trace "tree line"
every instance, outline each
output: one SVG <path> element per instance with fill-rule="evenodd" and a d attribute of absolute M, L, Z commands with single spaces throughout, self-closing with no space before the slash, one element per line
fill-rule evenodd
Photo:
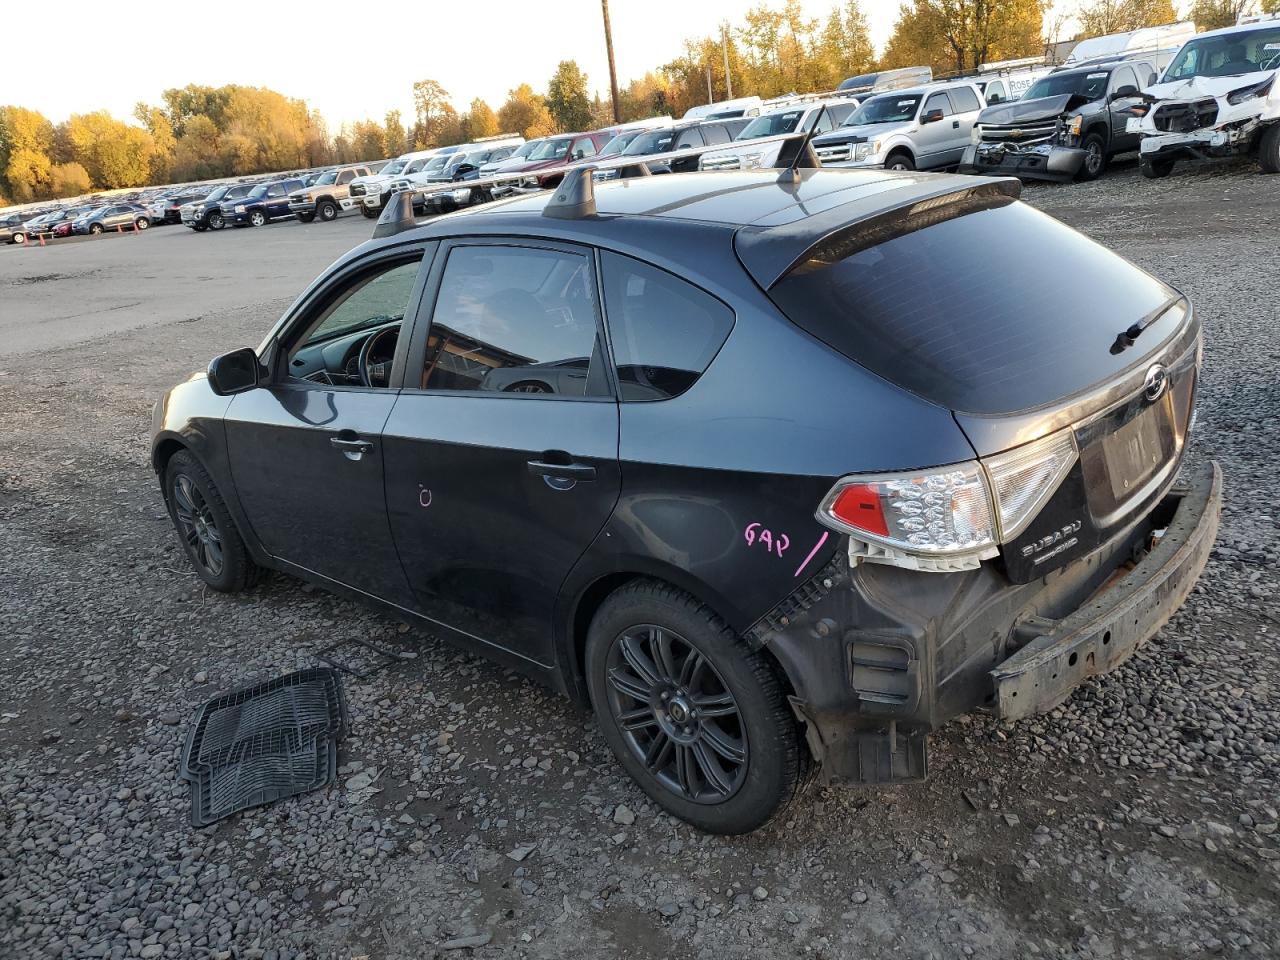
<path fill-rule="evenodd" d="M 414 116 L 406 118 L 396 111 L 329 130 L 320 114 L 302 100 L 259 87 L 189 85 L 164 91 L 161 105 L 137 103 L 131 124 L 102 111 L 74 115 L 56 124 L 38 112 L 16 105 L 0 106 L 0 204 L 72 196 L 95 190 L 202 180 L 394 156 L 408 150 L 450 145 L 508 132 L 534 138 L 558 132 L 600 128 L 614 122 L 612 104 L 589 92 L 588 77 L 572 59 L 559 63 L 542 93 L 523 82 L 495 109 L 479 97 L 459 111 L 442 83 L 428 78 L 413 84 Z M 680 55 L 619 88 L 619 120 L 626 121 L 661 115 L 679 116 L 693 105 L 749 93 L 768 98 L 793 92 L 832 90 L 846 77 L 878 69 L 925 64 L 941 74 L 962 74 L 986 62 L 1036 55 L 1059 38 L 1066 17 L 1047 0 L 904 0 L 884 50 L 877 56 L 859 0 L 843 0 L 824 17 L 807 17 L 799 0 L 782 0 L 780 7 L 762 4 L 748 10 L 739 24 L 724 24 L 719 34 L 686 39 Z M 1095 36 L 1177 21 L 1174 0 L 1085 0 L 1074 9 L 1079 36 Z M 1280 10 L 1280 0 L 1193 0 L 1182 15 L 1205 30 L 1232 24 L 1243 13 Z"/>

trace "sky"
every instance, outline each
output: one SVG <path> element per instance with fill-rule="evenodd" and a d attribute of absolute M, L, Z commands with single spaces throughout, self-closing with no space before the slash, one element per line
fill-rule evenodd
<path fill-rule="evenodd" d="M 496 110 L 512 87 L 525 81 L 542 91 L 559 61 L 574 58 L 587 75 L 590 90 L 608 98 L 608 77 L 600 0 L 490 0 L 455 5 L 444 0 L 381 0 L 377 2 L 219 0 L 211 5 L 153 0 L 61 0 L 55 5 L 60 23 L 97 25 L 88 44 L 68 43 L 74 61 L 91 61 L 97 49 L 106 54 L 92 69 L 5 70 L 0 85 L 0 101 L 39 110 L 56 123 L 71 115 L 104 108 L 126 120 L 139 100 L 160 105 L 162 90 L 187 84 L 267 86 L 321 110 L 332 130 L 345 121 L 382 117 L 388 109 L 400 109 L 406 121 L 413 116 L 412 83 L 427 77 L 441 82 L 460 112 L 477 96 Z M 746 10 L 761 0 L 609 0 L 619 85 L 680 55 L 684 39 L 716 32 L 721 22 L 740 23 Z M 38 38 L 49 33 L 49 6 L 12 0 L 5 4 L 5 32 L 12 37 Z M 889 37 L 900 0 L 861 0 L 878 49 Z M 802 0 L 809 16 L 826 16 L 836 0 Z"/>

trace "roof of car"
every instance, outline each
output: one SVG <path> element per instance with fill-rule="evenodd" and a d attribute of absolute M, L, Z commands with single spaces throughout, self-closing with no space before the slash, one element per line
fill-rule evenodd
<path fill-rule="evenodd" d="M 878 170 L 839 170 L 801 169 L 793 181 L 782 180 L 777 170 L 741 170 L 712 174 L 694 173 L 628 178 L 594 185 L 597 216 L 581 220 L 548 218 L 542 214 L 553 193 L 544 192 L 506 200 L 440 218 L 390 238 L 388 242 L 471 234 L 498 234 L 553 237 L 608 244 L 611 230 L 617 235 L 623 232 L 610 221 L 644 221 L 646 232 L 667 224 L 671 235 L 700 229 L 739 234 L 736 255 L 766 289 L 802 254 L 822 238 L 853 223 L 924 200 L 998 183 L 1000 190 L 1016 195 L 1016 181 L 946 174 L 904 174 Z"/>

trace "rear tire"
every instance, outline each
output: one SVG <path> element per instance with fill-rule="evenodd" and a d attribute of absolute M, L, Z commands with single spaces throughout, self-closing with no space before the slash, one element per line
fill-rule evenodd
<path fill-rule="evenodd" d="M 885 169 L 893 171 L 904 172 L 914 171 L 916 167 L 914 160 L 911 155 L 905 152 L 897 152 L 890 155 L 885 162 Z"/>
<path fill-rule="evenodd" d="M 1168 159 L 1161 160 L 1144 158 L 1140 160 L 1140 171 L 1143 177 L 1150 179 L 1161 179 L 1171 175 L 1176 161 Z"/>
<path fill-rule="evenodd" d="M 1107 155 L 1104 138 L 1098 133 L 1091 133 L 1085 137 L 1082 147 L 1086 152 L 1085 160 L 1077 176 L 1078 180 L 1086 182 L 1096 180 L 1106 171 L 1109 159 Z"/>
<path fill-rule="evenodd" d="M 204 232 L 208 229 L 207 225 L 198 223 L 193 225 L 193 230 L 196 232 Z"/>
<path fill-rule="evenodd" d="M 775 667 L 763 652 L 750 650 L 711 609 L 673 586 L 642 579 L 626 585 L 605 600 L 592 621 L 586 643 L 586 675 L 596 717 L 615 756 L 650 798 L 674 815 L 712 834 L 742 834 L 758 828 L 779 814 L 793 800 L 804 783 L 810 760 Z"/>
<path fill-rule="evenodd" d="M 221 592 L 238 592 L 257 583 L 261 569 L 252 561 L 219 491 L 204 467 L 188 452 L 184 450 L 172 455 L 165 469 L 165 494 L 169 514 L 186 553 L 197 575 L 212 588 Z"/>
<path fill-rule="evenodd" d="M 151 224 L 150 220 L 146 217 L 141 217 L 134 221 L 136 228 L 140 231 L 148 229 Z"/>
<path fill-rule="evenodd" d="M 371 219 L 375 219 L 379 217 L 380 213 L 377 209 L 373 209 L 362 203 L 360 205 L 360 209 L 364 217 Z"/>
<path fill-rule="evenodd" d="M 25 245 L 27 238 L 25 234 L 18 233 L 13 235 L 11 242 L 16 245 Z"/>
<path fill-rule="evenodd" d="M 317 205 L 316 214 L 323 222 L 330 222 L 337 218 L 339 211 L 337 205 L 331 200 L 326 199 L 320 201 Z"/>
<path fill-rule="evenodd" d="M 1280 122 L 1273 122 L 1266 130 L 1260 140 L 1258 158 L 1263 173 L 1268 174 L 1280 173 Z"/>

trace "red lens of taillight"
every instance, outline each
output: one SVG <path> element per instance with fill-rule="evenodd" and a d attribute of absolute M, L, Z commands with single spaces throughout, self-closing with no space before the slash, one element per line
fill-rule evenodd
<path fill-rule="evenodd" d="M 832 515 L 852 527 L 883 536 L 888 536 L 888 529 L 883 512 L 879 495 L 871 486 L 855 484 L 845 487 L 837 496 L 830 509 Z"/>

